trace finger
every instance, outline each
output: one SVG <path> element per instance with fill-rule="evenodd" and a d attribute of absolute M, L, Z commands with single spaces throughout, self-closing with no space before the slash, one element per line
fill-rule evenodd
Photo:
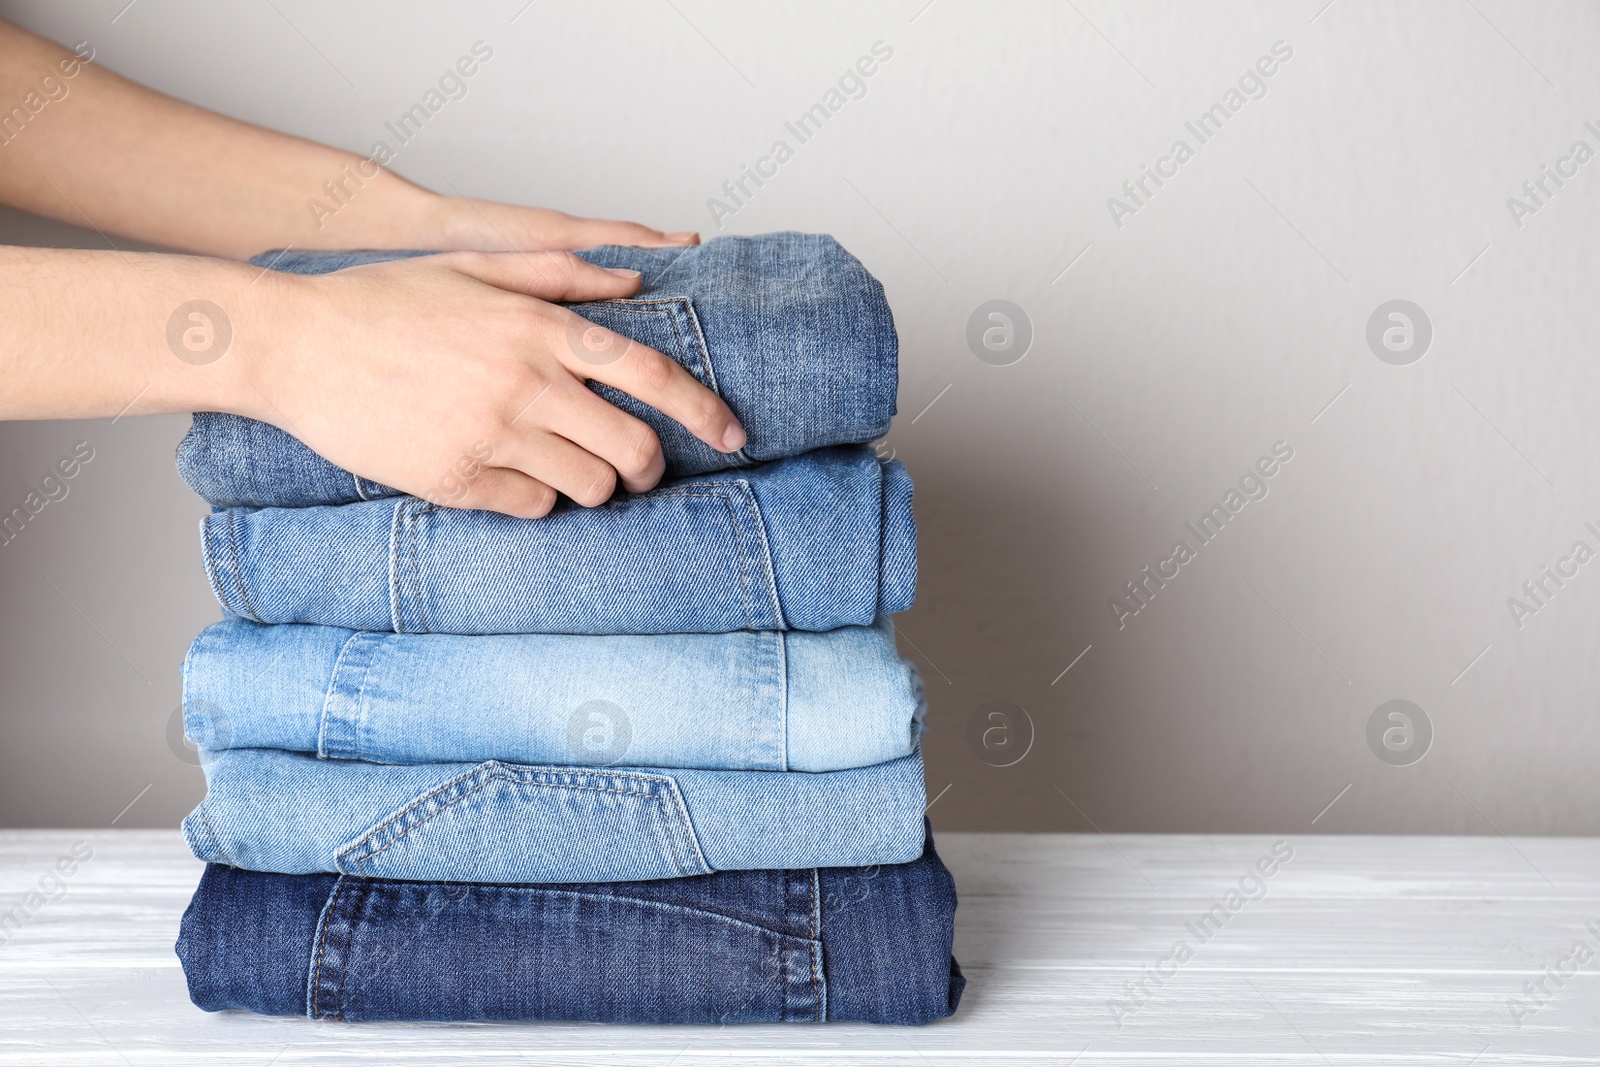
<path fill-rule="evenodd" d="M 617 484 L 617 472 L 606 462 L 561 436 L 543 431 L 535 431 L 506 442 L 497 452 L 496 461 L 517 470 L 559 491 L 584 507 L 595 507 L 610 498 Z"/>
<path fill-rule="evenodd" d="M 681 365 L 655 350 L 591 323 L 572 312 L 564 312 L 566 342 L 555 349 L 567 369 L 580 377 L 592 379 L 622 390 L 678 421 L 708 445 L 726 453 L 736 451 L 745 444 L 746 433 L 724 401 L 692 376 Z"/>
<path fill-rule="evenodd" d="M 647 491 L 659 482 L 665 470 L 665 459 L 658 437 L 647 424 L 607 402 L 582 385 L 574 383 L 553 389 L 543 408 L 544 426 L 609 464 L 617 473 L 624 487 L 634 493 Z"/>
<path fill-rule="evenodd" d="M 521 518 L 541 518 L 548 514 L 558 499 L 556 491 L 548 485 L 519 471 L 496 467 L 484 467 L 466 484 L 465 491 L 445 504 L 452 507 L 494 511 Z"/>
<path fill-rule="evenodd" d="M 571 218 L 554 232 L 555 247 L 570 249 L 578 249 L 604 245 L 617 245 L 639 247 L 673 247 L 699 244 L 699 234 L 692 232 L 667 233 L 632 222 L 591 219 Z"/>
<path fill-rule="evenodd" d="M 456 252 L 441 254 L 437 258 L 452 269 L 498 288 L 550 301 L 587 301 L 625 298 L 637 292 L 641 283 L 640 272 L 618 268 L 603 268 L 587 262 L 568 252 Z"/>

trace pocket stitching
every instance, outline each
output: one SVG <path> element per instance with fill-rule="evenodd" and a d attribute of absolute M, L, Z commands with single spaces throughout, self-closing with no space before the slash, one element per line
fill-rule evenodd
<path fill-rule="evenodd" d="M 752 581 L 745 564 L 743 540 L 740 533 L 731 494 L 724 492 L 705 493 L 695 492 L 690 488 L 660 490 L 647 495 L 660 499 L 675 497 L 695 497 L 720 500 L 728 511 L 730 527 L 737 549 L 735 553 L 740 574 L 740 584 L 746 628 L 756 629 L 751 600 L 751 589 Z M 717 488 L 744 485 L 740 482 L 725 483 L 710 483 Z M 782 618 L 780 613 L 776 618 L 781 626 Z"/>
<path fill-rule="evenodd" d="M 474 768 L 456 779 L 428 791 L 336 853 L 336 859 L 342 862 L 376 835 L 388 829 L 415 809 L 433 800 L 439 793 L 465 781 L 469 777 L 482 773 L 482 780 L 391 838 L 384 844 L 360 857 L 356 862 L 367 863 L 409 835 L 496 780 L 518 781 L 516 773 L 497 761 L 493 761 L 494 769 L 484 772 L 482 766 Z M 664 798 L 658 793 L 647 790 L 631 790 L 547 782 L 524 783 L 551 788 L 610 793 L 653 800 L 658 804 L 663 821 L 671 822 Z M 655 784 L 672 782 L 671 778 L 618 774 L 605 776 L 610 779 Z M 686 826 L 693 826 L 688 822 L 687 813 L 680 807 L 679 814 Z M 685 866 L 680 855 L 674 855 L 674 863 L 682 870 Z M 711 870 L 701 859 L 705 870 L 689 873 L 706 873 Z"/>
<path fill-rule="evenodd" d="M 329 682 L 324 698 L 324 702 L 318 725 L 317 754 L 319 759 L 329 758 L 325 753 L 327 729 L 330 717 L 330 706 L 334 699 L 340 678 L 340 674 L 346 655 L 357 642 L 363 637 L 364 631 L 353 631 L 340 648 L 329 676 Z M 358 698 L 364 693 L 366 672 L 363 670 L 363 680 L 358 692 Z"/>
<path fill-rule="evenodd" d="M 673 329 L 678 345 L 678 350 L 696 361 L 706 379 L 704 383 L 712 392 L 721 397 L 714 371 L 710 363 L 708 350 L 691 299 L 686 297 L 675 297 L 644 300 L 620 300 L 596 302 L 592 303 L 626 313 L 637 315 L 655 314 L 676 307 L 689 319 L 694 328 L 698 345 L 686 345 L 682 329 L 674 316 L 668 313 L 664 316 Z"/>

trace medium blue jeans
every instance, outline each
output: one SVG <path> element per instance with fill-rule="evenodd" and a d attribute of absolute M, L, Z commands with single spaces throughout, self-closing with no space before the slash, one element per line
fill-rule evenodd
<path fill-rule="evenodd" d="M 209 864 L 182 922 L 176 947 L 194 1004 L 206 1010 L 242 1009 L 264 1014 L 356 1021 L 584 1021 L 622 1023 L 700 1023 L 846 1021 L 914 1025 L 953 1014 L 966 983 L 951 953 L 956 896 L 952 880 L 928 837 L 922 856 L 907 864 L 870 867 L 726 872 L 682 879 L 627 883 L 516 886 L 402 881 L 331 875 L 290 876 Z"/>
<path fill-rule="evenodd" d="M 914 597 L 916 564 L 911 481 L 898 461 L 880 462 L 869 447 L 829 448 L 749 469 L 675 480 L 643 495 L 622 496 L 594 509 L 565 504 L 544 519 L 526 520 L 491 512 L 438 507 L 411 496 L 336 506 L 218 510 L 201 522 L 205 562 L 213 590 L 229 613 L 259 622 L 319 624 L 410 633 L 498 634 L 517 633 L 614 634 L 718 633 L 739 630 L 827 630 L 906 610 Z"/>
<path fill-rule="evenodd" d="M 201 751 L 209 793 L 182 825 L 193 855 L 206 861 L 287 874 L 334 873 L 430 881 L 517 882 L 602 882 L 684 877 L 719 871 L 908 863 L 922 851 L 925 798 L 921 753 L 870 767 L 825 773 L 520 765 L 506 762 L 394 765 L 311 756 L 269 749 Z"/>
<path fill-rule="evenodd" d="M 575 304 L 571 309 L 596 324 L 672 357 L 725 400 L 746 428 L 748 441 L 740 452 L 725 456 L 699 441 L 670 417 L 609 386 L 589 383 L 598 394 L 651 425 L 661 440 L 669 474 L 696 474 L 791 456 L 829 445 L 870 442 L 886 433 L 895 408 L 898 339 L 881 284 L 830 236 L 779 233 L 755 237 L 720 237 L 695 247 L 646 249 L 607 246 L 577 253 L 596 265 L 639 270 L 643 287 L 633 299 Z M 180 475 L 198 494 L 217 507 L 334 505 L 393 494 L 393 490 L 345 472 L 278 428 L 234 415 L 196 412 L 192 429 L 177 450 Z M 264 253 L 251 262 L 280 271 L 313 274 L 426 253 L 386 251 Z"/>
<path fill-rule="evenodd" d="M 275 749 L 396 764 L 506 761 L 531 764 L 824 772 L 858 768 L 913 755 L 923 726 L 923 688 L 915 668 L 897 655 L 890 621 L 871 627 L 848 627 L 824 633 L 742 632 L 724 635 L 590 636 L 540 635 L 472 636 L 394 634 L 305 625 L 262 625 L 234 619 L 209 626 L 193 643 L 183 666 L 186 735 L 202 750 Z"/>

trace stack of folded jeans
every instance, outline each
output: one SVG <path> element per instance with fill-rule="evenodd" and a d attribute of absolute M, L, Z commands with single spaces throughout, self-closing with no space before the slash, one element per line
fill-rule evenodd
<path fill-rule="evenodd" d="M 920 749 L 925 704 L 916 670 L 897 655 L 889 616 L 910 606 L 915 584 L 915 536 L 906 471 L 868 448 L 894 414 L 897 342 L 880 284 L 829 237 L 780 234 L 677 249 L 600 248 L 580 253 L 588 261 L 643 273 L 637 298 L 572 306 L 580 316 L 673 357 L 729 404 L 749 434 L 739 454 L 717 454 L 661 413 L 596 382 L 593 389 L 658 432 L 669 469 L 659 488 L 587 509 L 564 504 L 539 521 L 440 507 L 344 472 L 275 427 L 230 415 L 198 413 L 177 457 L 183 478 L 214 507 L 202 524 L 205 567 L 227 617 L 199 635 L 184 664 L 184 723 L 207 772 L 208 796 L 183 824 L 191 850 L 209 864 L 184 920 L 177 948 L 197 1006 L 351 1020 L 562 1020 L 650 1022 L 853 1020 L 911 1025 L 950 1015 L 965 984 L 951 954 L 955 891 L 928 834 Z M 314 274 L 419 252 L 279 253 L 257 258 L 274 269 Z"/>

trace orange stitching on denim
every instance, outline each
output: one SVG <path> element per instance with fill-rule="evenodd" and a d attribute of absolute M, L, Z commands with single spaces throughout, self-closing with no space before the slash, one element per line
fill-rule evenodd
<path fill-rule="evenodd" d="M 317 958 L 313 974 L 311 1008 L 312 1017 L 316 1019 L 320 992 L 322 967 L 327 938 L 326 918 L 328 913 L 336 906 L 337 900 L 344 884 L 344 879 L 341 875 L 330 892 L 330 897 L 324 907 L 324 915 L 319 934 Z"/>

